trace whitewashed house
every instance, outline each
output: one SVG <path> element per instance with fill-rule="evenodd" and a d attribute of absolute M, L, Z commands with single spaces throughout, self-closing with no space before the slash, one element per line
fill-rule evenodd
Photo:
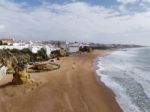
<path fill-rule="evenodd" d="M 16 49 L 21 50 L 25 48 L 28 48 L 28 45 L 24 45 L 14 44 L 13 46 L 5 45 L 0 46 L 0 49 Z"/>
<path fill-rule="evenodd" d="M 52 51 L 59 50 L 61 49 L 59 48 L 57 48 L 51 45 L 47 46 L 45 46 L 43 47 L 46 52 L 47 56 L 49 56 L 50 55 Z"/>
<path fill-rule="evenodd" d="M 30 46 L 28 47 L 31 52 L 33 53 L 37 53 L 42 47 L 43 46 Z"/>
<path fill-rule="evenodd" d="M 2 45 L 1 44 L 0 49 L 15 49 L 22 50 L 26 48 L 30 50 L 32 53 L 37 53 L 42 47 L 46 52 L 47 56 L 49 56 L 50 55 L 52 51 L 61 49 L 56 47 L 55 47 L 51 45 L 46 45 L 48 46 L 35 44 L 30 41 L 29 42 L 28 44 L 24 43 L 13 43 L 13 45 L 12 46 L 8 45 Z"/>
<path fill-rule="evenodd" d="M 70 53 L 74 53 L 79 52 L 79 49 L 81 45 L 80 43 L 70 43 L 68 44 L 68 48 L 67 52 Z"/>

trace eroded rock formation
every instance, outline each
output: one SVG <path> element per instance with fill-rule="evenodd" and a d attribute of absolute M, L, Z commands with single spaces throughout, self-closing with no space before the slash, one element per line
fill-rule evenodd
<path fill-rule="evenodd" d="M 33 79 L 32 81 L 29 73 L 28 73 L 23 59 L 18 61 L 18 59 L 9 52 L 9 58 L 2 58 L 2 59 L 1 61 L 4 66 L 7 66 L 8 69 L 12 69 L 14 71 L 13 75 L 12 84 L 17 85 L 25 84 L 29 83 L 33 83 Z"/>
<path fill-rule="evenodd" d="M 29 72 L 28 74 L 25 64 L 23 62 L 20 62 L 13 64 L 14 71 L 12 83 L 16 85 L 19 85 L 29 83 L 33 83 L 33 79 L 32 81 Z"/>

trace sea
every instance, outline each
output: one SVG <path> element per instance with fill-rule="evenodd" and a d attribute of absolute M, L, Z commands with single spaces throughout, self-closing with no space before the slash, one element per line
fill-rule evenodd
<path fill-rule="evenodd" d="M 116 97 L 116 99 L 118 103 L 124 112 L 150 112 L 150 47 L 144 47 L 142 48 L 136 48 L 124 49 L 116 51 L 111 54 L 104 57 L 98 57 L 97 60 L 97 65 L 98 69 L 96 71 L 96 75 L 99 76 L 100 80 L 115 93 Z"/>

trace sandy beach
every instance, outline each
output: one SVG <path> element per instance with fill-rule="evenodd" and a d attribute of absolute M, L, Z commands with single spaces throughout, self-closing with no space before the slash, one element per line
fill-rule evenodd
<path fill-rule="evenodd" d="M 16 86 L 12 86 L 10 83 L 12 79 L 12 75 L 7 76 L 1 80 L 0 81 L 0 112 L 122 112 L 121 108 L 120 108 L 115 99 L 115 96 L 111 90 L 107 88 L 104 84 L 100 82 L 98 83 L 96 80 L 95 74 L 93 66 L 93 60 L 98 56 L 103 56 L 108 54 L 112 51 L 108 50 L 101 50 L 99 51 L 94 51 L 91 53 L 86 53 L 81 55 L 75 56 L 71 56 L 62 58 L 57 62 L 62 66 L 59 70 L 48 72 L 35 74 L 31 74 L 32 78 L 38 83 L 31 85 Z"/>

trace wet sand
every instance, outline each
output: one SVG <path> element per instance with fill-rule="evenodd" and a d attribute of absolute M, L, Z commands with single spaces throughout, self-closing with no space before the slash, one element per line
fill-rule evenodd
<path fill-rule="evenodd" d="M 58 62 L 61 66 L 62 67 L 58 70 L 45 73 L 31 74 L 32 78 L 38 83 L 31 85 L 16 86 L 12 86 L 9 82 L 11 82 L 12 77 L 11 75 L 7 76 L 0 81 L 0 112 L 122 112 L 121 108 L 120 108 L 115 99 L 115 96 L 112 91 L 105 86 L 102 82 L 97 82 L 96 79 L 94 70 L 93 65 L 93 60 L 98 56 L 103 56 L 108 54 L 112 51 L 108 50 L 102 50 L 98 51 L 95 51 L 91 53 L 86 53 L 81 55 L 62 58 Z"/>

